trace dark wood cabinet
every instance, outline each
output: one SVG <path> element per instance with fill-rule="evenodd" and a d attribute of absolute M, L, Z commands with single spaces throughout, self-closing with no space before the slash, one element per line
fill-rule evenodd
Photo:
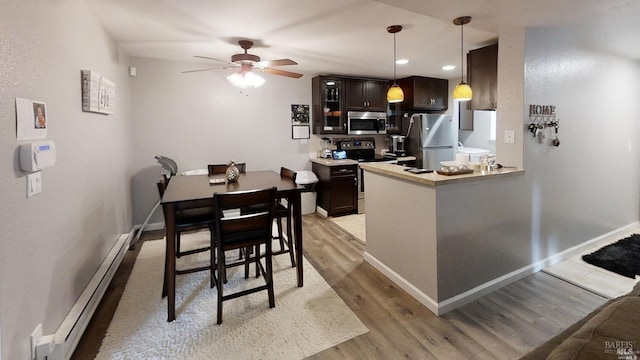
<path fill-rule="evenodd" d="M 387 134 L 398 134 L 402 133 L 402 118 L 401 103 L 389 103 L 387 110 Z"/>
<path fill-rule="evenodd" d="M 317 205 L 327 211 L 328 216 L 343 215 L 357 213 L 357 165 L 326 166 L 312 162 L 312 170 L 318 177 L 319 181 L 316 186 L 317 194 Z"/>
<path fill-rule="evenodd" d="M 387 107 L 386 93 L 388 85 L 386 80 L 363 79 L 349 78 L 346 81 L 346 85 L 345 89 L 346 93 L 345 98 L 346 106 L 347 110 L 360 111 L 386 111 Z"/>
<path fill-rule="evenodd" d="M 486 47 L 469 51 L 467 56 L 469 84 L 473 92 L 473 96 L 470 102 L 470 109 L 475 110 L 497 109 L 497 80 L 498 58 L 498 44 L 494 44 Z"/>
<path fill-rule="evenodd" d="M 344 79 L 339 77 L 321 76 L 317 76 L 312 79 L 312 110 L 313 134 L 347 134 L 346 117 L 346 113 L 344 110 Z"/>
<path fill-rule="evenodd" d="M 443 79 L 415 76 L 410 77 L 397 80 L 398 85 L 402 88 L 405 96 L 405 100 L 402 104 L 402 108 L 406 110 L 446 111 L 448 107 L 448 80 Z"/>

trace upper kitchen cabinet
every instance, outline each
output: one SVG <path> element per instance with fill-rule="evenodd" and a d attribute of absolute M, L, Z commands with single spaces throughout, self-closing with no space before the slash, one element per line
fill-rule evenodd
<path fill-rule="evenodd" d="M 485 110 L 497 108 L 497 85 L 498 53 L 498 44 L 494 44 L 486 47 L 469 51 L 467 58 L 468 60 L 468 70 L 469 84 L 473 92 L 473 97 L 470 102 L 470 110 Z"/>
<path fill-rule="evenodd" d="M 345 94 L 346 110 L 363 111 L 381 111 L 385 112 L 387 109 L 387 105 L 386 94 L 388 86 L 388 82 L 384 80 L 383 80 L 348 78 L 344 81 L 346 82 Z"/>
<path fill-rule="evenodd" d="M 337 77 L 317 76 L 312 79 L 312 108 L 313 134 L 347 134 L 346 119 L 346 115 L 344 109 L 344 79 Z"/>
<path fill-rule="evenodd" d="M 415 76 L 410 77 L 397 80 L 398 85 L 401 87 L 405 95 L 405 98 L 402 104 L 402 110 L 435 111 L 445 111 L 448 107 L 448 80 L 443 79 Z"/>

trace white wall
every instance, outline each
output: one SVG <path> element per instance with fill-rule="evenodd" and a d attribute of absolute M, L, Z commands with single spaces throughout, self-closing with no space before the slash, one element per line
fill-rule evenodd
<path fill-rule="evenodd" d="M 282 165 L 295 170 L 310 169 L 308 145 L 291 139 L 291 121 L 290 110 L 292 104 L 311 104 L 311 77 L 305 75 L 300 80 L 265 74 L 266 83 L 260 88 L 242 90 L 231 85 L 224 79 L 231 71 L 221 70 L 182 74 L 184 70 L 211 67 L 210 63 L 203 64 L 185 63 L 132 57 L 132 63 L 137 69 L 137 76 L 133 79 L 134 165 L 133 189 L 134 193 L 134 224 L 140 224 L 158 199 L 156 183 L 160 174 L 160 167 L 153 157 L 160 154 L 176 160 L 180 172 L 196 168 L 206 168 L 209 163 L 227 163 L 232 159 L 238 162 L 247 162 L 247 171 L 264 170 L 279 170 Z M 163 221 L 160 209 L 150 223 Z"/>
<path fill-rule="evenodd" d="M 128 62 L 82 1 L 72 0 L 44 1 L 0 1 L 0 50 L 0 146 L 0 229 L 0 310 L 2 342 L 2 359 L 28 359 L 30 353 L 29 336 L 39 322 L 43 324 L 45 334 L 52 334 L 56 330 L 120 234 L 130 231 L 132 214 L 130 179 L 132 145 L 130 107 L 131 94 L 127 69 Z M 56 166 L 42 171 L 43 192 L 29 199 L 25 197 L 26 174 L 19 169 L 16 135 L 15 96 L 46 102 L 47 107 L 48 138 L 56 142 L 58 156 Z M 80 73 L 81 69 L 92 69 L 116 83 L 116 115 L 108 116 L 81 112 Z"/>
<path fill-rule="evenodd" d="M 544 256 L 639 220 L 640 178 L 640 83 L 640 63 L 583 47 L 556 37 L 542 30 L 531 29 L 526 32 L 525 81 L 523 120 L 520 130 L 527 133 L 523 138 L 525 166 L 528 188 L 522 190 L 529 192 L 532 200 L 532 223 L 531 236 L 533 257 Z M 526 129 L 529 123 L 527 107 L 531 104 L 555 106 L 560 125 L 559 132 L 560 146 L 556 148 L 549 144 L 552 136 L 548 137 L 545 144 L 539 144 Z M 548 135 L 554 134 L 550 129 Z"/>

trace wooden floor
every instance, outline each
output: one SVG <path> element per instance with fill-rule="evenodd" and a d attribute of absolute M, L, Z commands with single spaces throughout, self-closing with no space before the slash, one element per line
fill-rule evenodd
<path fill-rule="evenodd" d="M 546 273 L 538 272 L 444 315 L 436 316 L 363 260 L 364 245 L 324 218 L 313 214 L 303 216 L 305 256 L 367 327 L 369 332 L 314 355 L 309 359 L 396 359 L 401 358 L 426 359 L 516 359 L 561 331 L 605 302 L 605 298 L 577 287 Z M 94 359 L 131 271 L 138 250 L 129 252 L 71 359 Z M 144 233 L 142 240 L 163 237 L 162 232 Z"/>

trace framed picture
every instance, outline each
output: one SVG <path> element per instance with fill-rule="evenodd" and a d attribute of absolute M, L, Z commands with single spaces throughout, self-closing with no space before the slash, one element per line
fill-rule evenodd
<path fill-rule="evenodd" d="M 293 104 L 291 106 L 291 120 L 292 124 L 309 124 L 309 105 Z"/>
<path fill-rule="evenodd" d="M 292 125 L 292 139 L 309 139 L 310 137 L 310 126 L 308 125 Z"/>

